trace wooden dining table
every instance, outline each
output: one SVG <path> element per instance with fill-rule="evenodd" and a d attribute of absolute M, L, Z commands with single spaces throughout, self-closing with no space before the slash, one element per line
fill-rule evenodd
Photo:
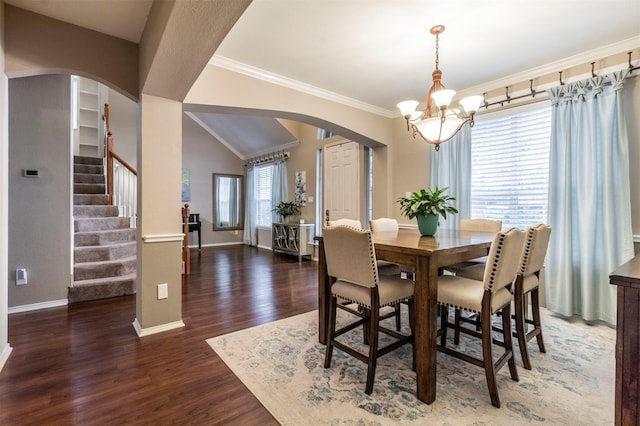
<path fill-rule="evenodd" d="M 372 235 L 377 259 L 414 267 L 415 273 L 415 314 L 416 318 L 415 329 L 417 393 L 417 398 L 428 404 L 434 402 L 436 395 L 437 316 L 437 283 L 439 271 L 444 266 L 487 255 L 495 233 L 441 229 L 433 237 L 421 236 L 417 229 L 402 229 L 391 232 L 378 232 Z M 322 236 L 316 238 L 319 248 L 318 258 L 319 342 L 326 345 L 328 329 L 330 291 L 331 285 L 335 279 L 327 274 L 326 261 Z"/>

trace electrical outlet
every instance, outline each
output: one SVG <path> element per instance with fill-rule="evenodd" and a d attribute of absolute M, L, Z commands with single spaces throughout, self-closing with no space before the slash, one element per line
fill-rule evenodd
<path fill-rule="evenodd" d="M 166 283 L 162 283 L 164 284 L 159 284 L 157 287 L 157 294 L 158 300 L 164 299 L 168 298 L 168 284 Z"/>

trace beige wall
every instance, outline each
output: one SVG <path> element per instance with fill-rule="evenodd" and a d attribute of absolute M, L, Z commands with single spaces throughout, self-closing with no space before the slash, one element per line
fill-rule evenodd
<path fill-rule="evenodd" d="M 231 28 L 252 0 L 214 1 L 186 1 L 164 0 L 153 2 L 140 43 L 140 68 L 139 79 L 141 92 L 146 94 L 173 100 L 182 101 L 195 81 Z"/>
<path fill-rule="evenodd" d="M 66 300 L 68 288 L 71 283 L 71 204 L 70 77 L 61 75 L 13 78 L 9 82 L 9 249 L 8 255 L 9 289 L 9 307 L 54 301 Z M 15 268 L 27 267 L 28 285 L 15 286 Z M 24 168 L 40 170 L 40 177 L 30 178 L 22 176 Z"/>
<path fill-rule="evenodd" d="M 138 99 L 138 44 L 97 32 L 70 25 L 14 6 L 5 5 L 5 72 L 10 78 L 31 75 L 61 73 L 76 74 L 109 83 L 122 93 L 132 99 Z"/>
<path fill-rule="evenodd" d="M 290 153 L 290 158 L 287 164 L 288 174 L 289 201 L 293 201 L 295 196 L 295 173 L 299 171 L 305 171 L 306 177 L 306 191 L 305 195 L 307 200 L 306 206 L 301 208 L 301 218 L 307 223 L 314 223 L 315 219 L 315 211 L 319 196 L 316 192 L 316 171 L 317 151 L 323 144 L 316 139 L 316 128 L 311 126 L 300 123 L 299 132 L 297 136 L 300 143 L 298 146 L 288 149 Z M 309 197 L 313 197 L 313 202 L 309 202 Z"/>
<path fill-rule="evenodd" d="M 213 194 L 212 177 L 213 173 L 244 175 L 244 162 L 190 118 L 187 114 L 183 114 L 182 153 L 182 168 L 189 170 L 190 182 L 190 193 L 189 208 L 192 213 L 199 213 L 202 224 L 201 234 L 202 246 L 235 243 L 242 243 L 243 235 L 243 230 L 225 231 L 213 231 Z M 197 233 L 190 233 L 189 241 L 190 246 L 197 246 Z"/>
<path fill-rule="evenodd" d="M 138 104 L 114 90 L 109 88 L 108 93 L 110 128 L 114 138 L 114 146 L 116 153 L 126 161 L 132 167 L 137 168 L 137 149 L 138 127 Z"/>
<path fill-rule="evenodd" d="M 345 138 L 370 146 L 392 143 L 391 122 L 385 117 L 324 99 L 292 89 L 270 83 L 215 66 L 209 65 L 204 70 L 184 100 L 188 104 L 193 104 L 189 110 L 195 110 L 200 106 L 208 106 L 236 108 L 244 108 L 261 111 L 262 114 L 301 122 L 331 130 Z"/>
<path fill-rule="evenodd" d="M 182 108 L 180 102 L 143 94 L 141 98 L 141 137 L 138 146 L 138 177 L 137 278 L 136 323 L 143 333 L 147 330 L 166 324 L 181 325 L 181 292 L 182 286 L 181 263 L 182 228 L 177 207 L 180 205 L 181 193 L 182 143 Z M 168 284 L 169 298 L 160 300 L 157 297 L 157 287 L 161 284 Z"/>

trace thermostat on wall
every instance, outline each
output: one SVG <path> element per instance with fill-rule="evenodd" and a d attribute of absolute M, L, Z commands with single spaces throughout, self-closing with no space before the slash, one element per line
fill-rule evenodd
<path fill-rule="evenodd" d="M 24 177 L 39 177 L 39 170 L 29 169 L 24 169 L 23 173 Z"/>

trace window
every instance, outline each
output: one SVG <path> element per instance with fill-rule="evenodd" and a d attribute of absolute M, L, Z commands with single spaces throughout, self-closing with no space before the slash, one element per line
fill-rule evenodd
<path fill-rule="evenodd" d="M 217 221 L 221 224 L 230 224 L 230 208 L 231 184 L 231 179 L 221 179 L 217 182 L 218 188 L 216 195 L 217 195 L 218 209 L 217 208 L 218 216 Z"/>
<path fill-rule="evenodd" d="M 318 140 L 322 140 L 330 138 L 336 135 L 335 134 L 335 133 L 331 131 L 323 129 L 318 128 L 317 131 L 317 138 Z"/>
<path fill-rule="evenodd" d="M 524 110 L 504 112 L 477 118 L 472 134 L 472 162 L 471 217 L 501 220 L 504 227 L 515 227 L 524 228 L 533 224 L 547 223 L 549 150 L 551 126 L 551 111 L 549 106 L 537 107 Z"/>
<path fill-rule="evenodd" d="M 272 185 L 273 165 L 265 165 L 261 166 L 256 166 L 254 172 L 254 180 L 256 211 L 257 226 L 271 227 L 272 221 L 273 210 L 272 197 Z"/>

